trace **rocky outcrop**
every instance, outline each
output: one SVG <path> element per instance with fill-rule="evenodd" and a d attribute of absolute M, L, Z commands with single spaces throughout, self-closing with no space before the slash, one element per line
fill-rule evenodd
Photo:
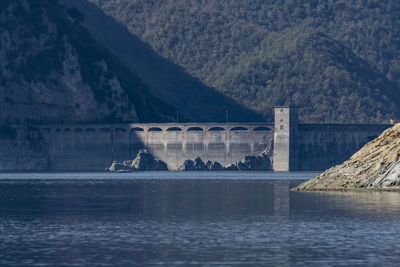
<path fill-rule="evenodd" d="M 207 161 L 206 166 L 208 170 L 213 171 L 220 171 L 224 170 L 224 168 L 220 163 L 216 161 L 212 162 L 213 161 Z"/>
<path fill-rule="evenodd" d="M 318 175 L 314 179 L 304 182 L 292 190 L 313 191 L 340 190 L 400 190 L 400 124 L 397 124 L 382 133 L 379 137 L 367 144 L 350 158 L 342 164 L 334 167 Z"/>
<path fill-rule="evenodd" d="M 106 169 L 106 171 L 113 172 L 121 172 L 144 171 L 168 171 L 167 164 L 160 160 L 156 159 L 146 150 L 140 150 L 135 159 L 133 160 L 128 160 L 121 163 L 114 161 L 109 168 Z"/>
<path fill-rule="evenodd" d="M 202 160 L 200 157 L 197 157 L 193 160 L 189 160 L 191 159 L 185 160 L 185 161 L 181 167 L 180 166 L 179 170 L 184 171 L 205 171 L 209 170 L 206 165 Z"/>
<path fill-rule="evenodd" d="M 146 150 L 140 150 L 136 157 L 133 161 L 131 165 L 134 168 L 138 171 L 168 171 L 167 164 L 164 162 L 160 160 L 156 159 Z"/>
<path fill-rule="evenodd" d="M 123 163 L 119 163 L 115 161 L 113 161 L 110 167 L 107 168 L 106 171 L 113 172 L 127 172 L 136 171 L 136 169 L 129 165 L 124 162 Z"/>
<path fill-rule="evenodd" d="M 233 164 L 224 167 L 218 162 L 213 162 L 209 161 L 205 164 L 200 157 L 197 157 L 193 160 L 186 160 L 182 166 L 177 170 L 184 171 L 243 171 L 267 171 L 272 170 L 271 165 L 271 159 L 265 154 L 257 156 L 246 156 L 243 160 Z"/>
<path fill-rule="evenodd" d="M 266 155 L 261 155 L 259 156 L 245 156 L 245 158 L 241 161 L 237 163 L 238 170 L 243 171 L 267 171 L 272 169 L 271 167 L 271 163 L 270 158 Z"/>

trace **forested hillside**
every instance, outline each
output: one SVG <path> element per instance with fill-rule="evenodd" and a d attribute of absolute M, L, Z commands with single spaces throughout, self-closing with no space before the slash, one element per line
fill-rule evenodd
<path fill-rule="evenodd" d="M 327 122 L 379 122 L 400 117 L 400 1 L 354 0 L 324 1 L 312 0 L 286 1 L 264 0 L 171 0 L 167 1 L 145 0 L 90 0 L 123 24 L 134 34 L 152 46 L 154 50 L 179 65 L 208 85 L 213 87 L 248 107 L 261 112 L 267 117 L 272 118 L 272 107 L 276 105 L 293 105 L 300 108 L 300 116 L 304 121 Z"/>

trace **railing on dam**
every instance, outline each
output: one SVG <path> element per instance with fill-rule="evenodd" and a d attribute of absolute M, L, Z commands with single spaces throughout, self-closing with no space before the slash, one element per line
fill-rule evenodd
<path fill-rule="evenodd" d="M 58 131 L 76 131 L 90 129 L 95 130 L 106 129 L 112 131 L 118 131 L 125 130 L 143 132 L 155 132 L 160 131 L 164 132 L 177 131 L 187 132 L 194 131 L 242 131 L 240 130 L 249 131 L 273 131 L 274 127 L 274 123 L 131 123 L 127 124 L 81 124 L 67 125 L 69 124 L 61 125 L 44 125 L 34 126 L 36 127 L 49 132 Z"/>

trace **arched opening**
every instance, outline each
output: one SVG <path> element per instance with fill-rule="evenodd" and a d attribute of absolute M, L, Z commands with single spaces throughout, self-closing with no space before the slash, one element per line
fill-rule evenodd
<path fill-rule="evenodd" d="M 163 131 L 161 128 L 157 127 L 152 127 L 148 129 L 148 131 L 152 131 L 157 132 Z"/>
<path fill-rule="evenodd" d="M 237 126 L 239 127 L 235 127 L 231 129 L 229 130 L 231 131 L 246 131 L 249 129 L 241 126 Z"/>
<path fill-rule="evenodd" d="M 74 135 L 73 146 L 73 150 L 77 152 L 81 152 L 84 151 L 84 140 L 83 129 L 81 128 L 75 128 L 73 131 Z"/>
<path fill-rule="evenodd" d="M 166 130 L 168 131 L 182 131 L 182 129 L 178 127 L 171 127 Z"/>
<path fill-rule="evenodd" d="M 134 132 L 142 132 L 145 130 L 143 128 L 139 127 L 134 127 L 129 131 Z"/>
<path fill-rule="evenodd" d="M 199 127 L 190 127 L 186 130 L 189 131 L 203 131 L 203 128 Z"/>
<path fill-rule="evenodd" d="M 208 130 L 209 131 L 225 131 L 225 129 L 221 127 L 213 127 Z"/>
<path fill-rule="evenodd" d="M 71 129 L 67 128 L 64 129 L 64 134 L 70 134 L 72 132 Z"/>
<path fill-rule="evenodd" d="M 85 132 L 88 133 L 94 133 L 97 131 L 93 128 L 88 128 L 88 130 L 87 128 Z"/>
<path fill-rule="evenodd" d="M 112 131 L 110 129 L 106 128 L 102 128 L 98 131 L 101 133 L 109 133 Z"/>
<path fill-rule="evenodd" d="M 78 128 L 74 129 L 74 134 L 78 134 L 79 135 L 83 133 L 83 130 L 81 128 Z"/>
<path fill-rule="evenodd" d="M 271 131 L 272 129 L 268 127 L 257 127 L 252 130 L 254 131 Z"/>
<path fill-rule="evenodd" d="M 126 129 L 122 128 L 116 128 L 114 131 L 117 133 L 125 133 L 126 131 Z"/>

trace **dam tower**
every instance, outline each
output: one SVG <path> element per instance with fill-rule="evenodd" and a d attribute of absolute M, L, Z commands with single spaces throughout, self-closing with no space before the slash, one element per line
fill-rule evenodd
<path fill-rule="evenodd" d="M 297 115 L 297 109 L 292 107 L 276 107 L 274 110 L 275 115 L 274 116 L 275 121 L 274 126 L 274 142 L 273 165 L 275 171 L 289 171 L 296 170 L 298 165 L 298 155 L 296 147 L 296 136 L 298 120 Z"/>

